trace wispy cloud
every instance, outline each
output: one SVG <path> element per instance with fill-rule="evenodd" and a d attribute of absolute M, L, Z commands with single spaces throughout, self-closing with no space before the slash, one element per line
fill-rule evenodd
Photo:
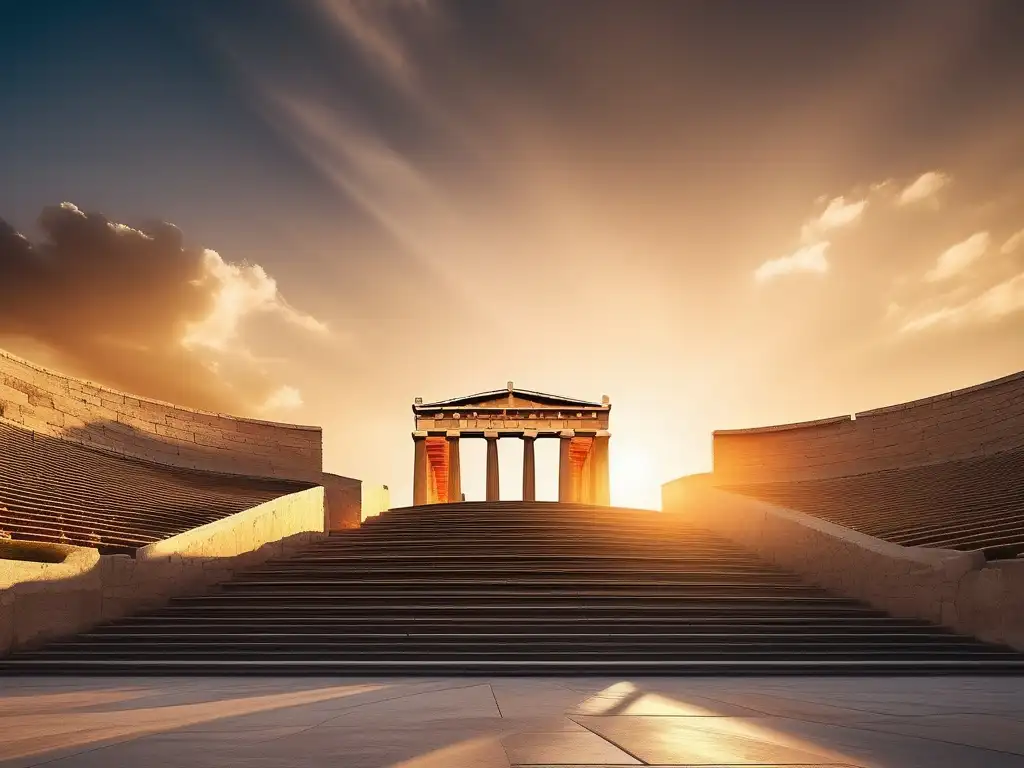
<path fill-rule="evenodd" d="M 432 11 L 432 4 L 426 0 L 320 0 L 319 7 L 326 16 L 362 54 L 368 61 L 404 90 L 412 90 L 417 76 L 402 39 L 389 20 L 389 14 L 397 9 L 407 14 L 414 11 L 424 13 Z"/>
<path fill-rule="evenodd" d="M 897 199 L 897 203 L 902 206 L 914 204 L 934 197 L 938 192 L 949 184 L 951 180 L 950 176 L 940 171 L 929 171 L 919 176 L 902 190 Z"/>
<path fill-rule="evenodd" d="M 941 327 L 955 327 L 996 322 L 1024 310 L 1024 273 L 1020 273 L 992 287 L 969 301 L 956 305 L 943 307 L 908 320 L 900 328 L 901 333 L 914 333 Z"/>
<path fill-rule="evenodd" d="M 974 234 L 944 251 L 938 258 L 934 267 L 925 274 L 925 281 L 934 282 L 944 281 L 962 273 L 981 258 L 989 248 L 991 238 L 988 232 L 983 231 Z"/>
<path fill-rule="evenodd" d="M 1024 229 L 1021 229 L 1009 237 L 1002 245 L 1000 249 L 1000 253 L 1006 255 L 1014 252 L 1023 246 L 1024 246 Z"/>
<path fill-rule="evenodd" d="M 786 275 L 800 273 L 825 274 L 829 269 L 827 255 L 831 242 L 823 236 L 830 231 L 850 226 L 862 217 L 868 205 L 868 199 L 850 200 L 843 196 L 838 196 L 829 200 L 824 196 L 816 201 L 819 205 L 827 200 L 827 204 L 821 212 L 804 223 L 801 229 L 800 238 L 803 245 L 790 254 L 763 262 L 754 272 L 756 281 L 763 282 Z"/>
<path fill-rule="evenodd" d="M 799 273 L 825 274 L 829 268 L 826 254 L 830 244 L 826 241 L 821 241 L 798 249 L 790 255 L 769 260 L 761 264 L 755 271 L 754 276 L 757 281 L 764 282 L 785 275 Z"/>
<path fill-rule="evenodd" d="M 802 227 L 801 238 L 804 243 L 815 243 L 827 231 L 847 226 L 859 220 L 863 214 L 868 204 L 868 199 L 849 201 L 843 196 L 838 196 L 831 200 L 821 214 L 807 222 Z"/>

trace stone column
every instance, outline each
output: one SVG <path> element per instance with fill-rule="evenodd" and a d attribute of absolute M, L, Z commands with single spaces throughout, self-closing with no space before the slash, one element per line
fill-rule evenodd
<path fill-rule="evenodd" d="M 448 503 L 461 502 L 461 477 L 460 454 L 460 433 L 456 430 L 446 432 L 448 455 Z"/>
<path fill-rule="evenodd" d="M 535 431 L 526 431 L 521 437 L 523 441 L 523 501 L 536 501 L 535 455 L 535 445 L 537 434 Z"/>
<path fill-rule="evenodd" d="M 414 432 L 412 436 L 414 441 L 414 468 L 413 505 L 422 505 L 429 503 L 428 468 L 428 460 L 426 448 L 427 432 Z"/>
<path fill-rule="evenodd" d="M 580 470 L 578 501 L 587 504 L 595 504 L 594 482 L 595 476 L 593 471 L 594 467 L 594 449 L 593 442 Z"/>
<path fill-rule="evenodd" d="M 592 460 L 593 464 L 592 471 L 594 475 L 594 504 L 604 506 L 610 506 L 610 478 L 609 445 L 610 435 L 605 429 L 598 432 L 594 439 Z"/>
<path fill-rule="evenodd" d="M 573 497 L 573 472 L 570 449 L 572 439 L 574 435 L 574 430 L 563 430 L 559 435 L 560 440 L 559 463 L 559 502 L 569 502 L 576 501 Z"/>
<path fill-rule="evenodd" d="M 498 432 L 485 432 L 486 446 L 486 501 L 498 501 L 500 498 L 499 481 L 498 440 Z"/>

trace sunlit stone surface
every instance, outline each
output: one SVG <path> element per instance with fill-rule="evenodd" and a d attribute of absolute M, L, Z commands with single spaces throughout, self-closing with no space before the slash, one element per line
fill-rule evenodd
<path fill-rule="evenodd" d="M 1014 678 L 720 679 L 443 679 L 431 680 L 126 678 L 76 681 L 52 678 L 9 678 L 0 694 L 0 768 L 82 768 L 143 765 L 163 768 L 332 766 L 350 768 L 492 768 L 584 766 L 812 766 L 1004 768 L 1024 766 L 1024 690 Z"/>

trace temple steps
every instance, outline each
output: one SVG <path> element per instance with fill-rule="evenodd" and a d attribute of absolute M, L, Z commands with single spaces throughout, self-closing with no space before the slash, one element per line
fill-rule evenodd
<path fill-rule="evenodd" d="M 950 674 L 1024 674 L 1024 655 L 913 620 L 890 617 L 869 606 L 830 594 L 677 517 L 650 512 L 547 503 L 498 502 L 432 506 L 394 510 L 355 531 L 336 534 L 290 557 L 268 562 L 203 595 L 176 598 L 155 613 L 121 619 L 76 637 L 0 661 L 0 671 L 12 674 L 183 674 L 474 675 L 599 674 L 603 675 Z"/>

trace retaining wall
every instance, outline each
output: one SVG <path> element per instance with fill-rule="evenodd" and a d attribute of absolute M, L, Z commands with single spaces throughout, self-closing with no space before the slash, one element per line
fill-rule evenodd
<path fill-rule="evenodd" d="M 335 531 L 358 527 L 361 523 L 362 515 L 361 511 L 362 501 L 362 481 L 329 473 L 323 473 L 321 483 L 325 489 L 326 507 L 327 511 L 326 520 L 326 530 Z"/>
<path fill-rule="evenodd" d="M 1024 371 L 971 387 L 898 405 L 816 421 L 741 430 L 717 430 L 713 436 L 714 473 L 716 484 L 751 483 L 833 477 L 948 461 L 1024 447 Z"/>
<path fill-rule="evenodd" d="M 95 549 L 67 547 L 67 558 L 62 563 L 42 563 L 0 559 L 0 654 L 83 632 L 103 622 L 161 606 L 174 596 L 203 592 L 207 587 L 230 579 L 236 572 L 291 552 L 325 536 L 325 489 L 317 487 L 278 498 L 231 516 L 138 549 L 135 558 L 125 555 L 99 555 Z"/>
<path fill-rule="evenodd" d="M 683 514 L 771 562 L 835 593 L 863 601 L 894 616 L 919 619 L 946 626 L 959 633 L 1024 650 L 1024 559 L 986 562 L 982 553 L 928 548 L 908 548 L 878 539 L 806 514 L 714 488 L 703 475 L 674 481 L 663 486 L 663 512 Z"/>
<path fill-rule="evenodd" d="M 29 430 L 127 456 L 182 467 L 245 475 L 321 482 L 322 467 L 322 433 L 320 428 L 269 422 L 195 410 L 127 394 L 94 383 L 56 373 L 0 350 L 0 417 Z"/>
<path fill-rule="evenodd" d="M 322 483 L 326 491 L 327 507 L 327 531 L 336 531 L 359 527 L 364 519 L 375 516 L 390 509 L 390 501 L 389 490 L 387 486 L 368 484 L 358 480 L 324 472 Z"/>

